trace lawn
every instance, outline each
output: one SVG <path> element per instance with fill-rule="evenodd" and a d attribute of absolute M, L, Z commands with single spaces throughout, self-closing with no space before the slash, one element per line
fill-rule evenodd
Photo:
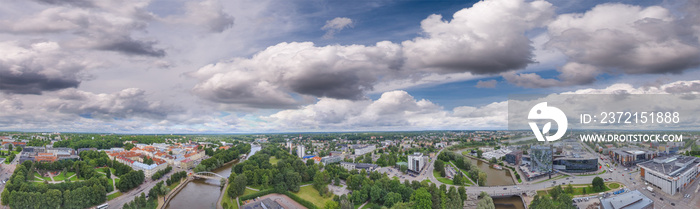
<path fill-rule="evenodd" d="M 571 194 L 574 196 L 580 195 L 584 195 L 583 190 L 583 188 L 586 188 L 586 193 L 584 194 L 591 194 L 600 193 L 598 192 L 594 192 L 594 191 L 591 184 L 572 184 L 573 190 L 575 190 Z M 538 195 L 543 195 L 549 197 L 548 191 L 552 189 L 553 189 L 553 187 L 549 187 L 548 189 L 536 191 Z M 607 184 L 603 192 L 605 192 L 611 190 L 611 189 Z M 566 191 L 566 187 L 569 185 L 562 185 L 562 190 L 563 188 L 565 192 Z M 618 187 L 620 186 L 618 183 Z"/>
<path fill-rule="evenodd" d="M 58 174 L 59 175 L 54 176 L 54 180 L 57 181 L 62 181 L 66 179 L 63 177 L 63 173 L 62 172 Z"/>
<path fill-rule="evenodd" d="M 112 194 L 111 194 L 107 196 L 107 199 L 108 201 L 113 199 L 122 195 L 122 193 L 121 192 L 117 192 Z"/>
<path fill-rule="evenodd" d="M 115 185 L 113 183 L 113 179 L 108 179 L 108 180 L 110 184 L 111 185 Z"/>
<path fill-rule="evenodd" d="M 318 191 L 311 186 L 306 186 L 308 187 L 301 187 L 299 192 L 297 193 L 293 193 L 295 194 L 301 198 L 310 202 L 317 206 L 318 208 L 322 208 L 324 207 L 326 202 L 328 201 L 332 201 L 332 196 L 327 198 L 325 198 L 321 197 Z"/>
<path fill-rule="evenodd" d="M 615 189 L 620 188 L 621 185 L 618 183 L 611 183 L 607 185 L 610 189 Z"/>
<path fill-rule="evenodd" d="M 273 165 L 276 165 L 278 163 L 279 159 L 278 159 L 274 156 L 273 156 L 269 158 L 269 162 Z"/>
<path fill-rule="evenodd" d="M 248 188 L 246 188 L 243 195 L 240 196 L 252 194 L 257 192 L 259 192 Z"/>
<path fill-rule="evenodd" d="M 49 177 L 42 177 L 39 173 L 35 173 L 35 176 L 39 178 L 47 181 L 51 181 L 51 178 Z"/>
<path fill-rule="evenodd" d="M 172 190 L 180 184 L 180 181 L 179 181 L 175 183 L 170 185 L 171 186 L 166 186 L 171 190 Z"/>
<path fill-rule="evenodd" d="M 118 178 L 114 179 L 114 184 L 116 185 L 120 180 L 121 179 Z"/>
<path fill-rule="evenodd" d="M 446 184 L 454 185 L 454 184 L 453 180 L 448 179 L 440 176 L 440 173 L 437 171 L 433 171 L 433 174 L 436 179 L 440 182 Z"/>

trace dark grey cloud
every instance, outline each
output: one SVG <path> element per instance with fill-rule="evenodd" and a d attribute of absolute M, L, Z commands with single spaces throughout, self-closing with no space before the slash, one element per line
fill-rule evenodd
<path fill-rule="evenodd" d="M 14 74 L 6 69 L 0 69 L 0 91 L 13 94 L 40 94 L 45 91 L 53 91 L 67 88 L 78 87 L 80 82 L 76 77 L 60 78 L 54 78 L 34 72 L 26 72 L 19 75 Z"/>
<path fill-rule="evenodd" d="M 136 55 L 158 57 L 162 57 L 166 55 L 166 53 L 163 49 L 159 49 L 153 46 L 158 43 L 155 41 L 151 41 L 135 40 L 128 36 L 126 37 L 116 38 L 119 40 L 105 40 L 101 41 L 101 45 L 97 46 L 96 45 L 96 49 L 102 50 L 113 51 L 121 53 L 127 55 Z"/>
<path fill-rule="evenodd" d="M 503 76 L 510 82 L 523 87 L 540 88 L 589 84 L 595 82 L 597 76 L 604 73 L 613 74 L 678 74 L 700 66 L 700 30 L 696 29 L 700 24 L 696 19 L 696 13 L 690 12 L 679 18 L 667 9 L 659 6 L 644 7 L 622 4 L 601 4 L 582 14 L 561 14 L 547 26 L 548 34 L 551 39 L 546 44 L 546 48 L 559 50 L 567 57 L 568 63 L 558 69 L 561 73 L 557 79 L 544 79 L 536 74 L 523 74 L 507 73 Z"/>
<path fill-rule="evenodd" d="M 79 7 L 91 7 L 95 6 L 93 1 L 87 0 L 34 0 L 34 1 L 45 4 L 54 5 L 69 5 Z"/>
<path fill-rule="evenodd" d="M 147 100 L 145 91 L 137 88 L 129 88 L 121 91 L 109 94 L 98 94 L 82 91 L 75 89 L 68 89 L 60 91 L 58 98 L 50 100 L 45 103 L 45 107 L 51 111 L 56 111 L 67 114 L 72 114 L 87 118 L 94 118 L 104 120 L 126 119 L 134 117 L 138 117 L 159 120 L 166 119 L 168 115 L 175 112 L 182 111 L 179 107 L 166 105 L 158 101 L 151 101 Z"/>
<path fill-rule="evenodd" d="M 355 71 L 329 72 L 317 71 L 301 75 L 287 80 L 288 84 L 292 91 L 302 94 L 311 95 L 318 97 L 326 97 L 338 99 L 345 99 L 356 100 L 364 98 L 364 93 L 371 90 L 376 80 L 373 75 L 361 75 L 363 72 L 359 69 Z"/>
<path fill-rule="evenodd" d="M 45 91 L 53 91 L 67 88 L 76 87 L 81 83 L 81 74 L 87 67 L 83 60 L 77 56 L 63 52 L 62 48 L 56 43 L 52 42 L 41 42 L 28 45 L 30 46 L 20 45 L 15 42 L 0 42 L 0 91 L 12 94 L 41 94 Z"/>

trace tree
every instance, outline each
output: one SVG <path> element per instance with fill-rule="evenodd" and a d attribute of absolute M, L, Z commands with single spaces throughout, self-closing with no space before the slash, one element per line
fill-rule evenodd
<path fill-rule="evenodd" d="M 496 158 L 494 157 L 493 156 L 490 160 L 491 165 L 492 164 L 496 164 L 498 162 Z"/>
<path fill-rule="evenodd" d="M 414 202 L 414 209 L 431 209 L 432 207 L 432 199 L 431 201 L 432 195 L 424 188 L 420 188 L 415 191 L 411 197 L 411 202 Z"/>
<path fill-rule="evenodd" d="M 435 163 L 434 167 L 436 171 L 437 170 L 440 173 L 441 177 L 445 177 L 445 173 L 444 162 L 440 160 L 436 160 Z"/>
<path fill-rule="evenodd" d="M 556 186 L 548 192 L 550 194 L 552 198 L 556 200 L 559 196 L 560 195 L 563 193 L 563 189 L 562 189 L 561 185 L 557 185 L 559 186 Z"/>
<path fill-rule="evenodd" d="M 450 208 L 450 209 L 454 208 L 458 209 L 459 208 L 463 208 L 463 201 L 461 197 L 457 191 L 458 190 L 453 187 L 450 187 L 447 197 L 446 208 Z"/>
<path fill-rule="evenodd" d="M 105 171 L 106 176 L 109 180 L 111 177 L 111 169 L 110 168 L 106 168 Z"/>
<path fill-rule="evenodd" d="M 390 192 L 390 194 L 389 192 L 385 198 L 384 205 L 385 206 L 390 207 L 399 202 L 402 202 L 402 198 L 401 194 L 394 192 Z"/>
<path fill-rule="evenodd" d="M 134 144 L 130 143 L 126 143 L 123 148 L 128 151 L 129 150 L 131 150 L 134 146 Z"/>
<path fill-rule="evenodd" d="M 354 209 L 354 205 L 353 205 L 352 201 L 350 201 L 348 197 L 345 194 L 340 197 L 340 209 Z"/>
<path fill-rule="evenodd" d="M 566 189 L 566 193 L 571 194 L 575 193 L 574 192 L 574 190 L 571 184 L 568 184 L 567 188 Z"/>
<path fill-rule="evenodd" d="M 529 207 L 531 209 L 548 209 L 555 208 L 551 199 L 546 197 L 541 197 L 540 195 L 536 195 L 531 203 Z"/>
<path fill-rule="evenodd" d="M 231 197 L 236 197 L 242 195 L 245 191 L 245 189 L 247 185 L 247 178 L 244 173 L 240 175 L 236 176 L 235 180 L 234 178 L 235 195 Z"/>
<path fill-rule="evenodd" d="M 324 209 L 336 209 L 340 208 L 338 202 L 332 201 L 327 201 L 324 207 Z"/>
<path fill-rule="evenodd" d="M 406 173 L 406 172 L 408 168 L 408 166 L 406 165 L 401 165 L 399 168 L 401 172 Z"/>
<path fill-rule="evenodd" d="M 483 186 L 485 185 L 487 180 L 487 176 L 486 173 L 479 171 L 478 175 L 479 185 L 479 186 Z"/>
<path fill-rule="evenodd" d="M 379 186 L 375 184 L 376 185 L 371 186 L 370 189 L 370 198 L 371 202 L 376 203 L 381 203 L 380 200 L 382 199 L 382 195 L 383 191 Z"/>
<path fill-rule="evenodd" d="M 485 192 L 481 192 L 480 196 L 482 196 L 482 197 L 477 203 L 477 209 L 495 209 L 495 206 L 493 201 L 491 197 Z"/>
<path fill-rule="evenodd" d="M 595 192 L 600 192 L 604 191 L 605 188 L 604 181 L 603 179 L 599 177 L 595 177 L 592 181 L 592 185 Z"/>
<path fill-rule="evenodd" d="M 18 146 L 17 145 L 16 150 L 17 152 L 21 152 L 23 150 L 22 147 Z"/>
<path fill-rule="evenodd" d="M 13 145 L 14 144 L 10 143 L 8 145 L 8 152 L 14 151 L 13 150 Z"/>
<path fill-rule="evenodd" d="M 147 165 L 151 165 L 155 163 L 154 162 L 151 158 L 147 157 L 144 157 L 143 162 L 143 163 Z"/>
<path fill-rule="evenodd" d="M 477 156 L 478 158 L 482 158 L 483 151 L 481 150 L 477 150 Z"/>
<path fill-rule="evenodd" d="M 460 188 L 459 186 L 458 193 L 459 193 L 462 200 L 466 200 L 467 198 L 466 190 L 465 187 L 461 186 Z"/>

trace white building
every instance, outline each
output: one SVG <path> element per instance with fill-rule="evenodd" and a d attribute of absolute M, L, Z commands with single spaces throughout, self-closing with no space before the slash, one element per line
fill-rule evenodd
<path fill-rule="evenodd" d="M 684 191 L 695 179 L 698 176 L 700 168 L 700 158 L 689 156 L 672 155 L 674 156 L 658 157 L 649 161 L 637 164 L 640 168 L 640 175 L 647 182 L 665 192 L 672 195 Z"/>
<path fill-rule="evenodd" d="M 303 158 L 305 154 L 305 147 L 302 145 L 298 145 L 297 148 L 297 154 L 299 158 Z"/>
<path fill-rule="evenodd" d="M 408 156 L 408 170 L 414 171 L 416 172 L 420 172 L 424 166 L 425 165 L 425 161 L 422 153 L 415 153 L 413 154 Z"/>
<path fill-rule="evenodd" d="M 376 149 L 376 146 L 374 145 L 368 145 L 364 146 L 356 146 L 352 147 L 355 149 L 355 154 L 356 156 L 360 156 L 365 154 L 370 153 Z"/>

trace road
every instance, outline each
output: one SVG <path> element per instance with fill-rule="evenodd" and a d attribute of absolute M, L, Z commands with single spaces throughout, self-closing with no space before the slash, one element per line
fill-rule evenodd
<path fill-rule="evenodd" d="M 188 171 L 178 168 L 173 168 L 173 170 L 164 176 L 159 179 L 154 181 L 149 178 L 142 184 L 136 188 L 133 189 L 126 193 L 124 193 L 120 196 L 114 199 L 107 202 L 111 208 L 122 208 L 124 204 L 133 201 L 135 197 L 139 196 L 141 192 L 148 194 L 148 191 L 156 185 L 160 181 L 166 180 L 168 178 L 173 174 L 177 172 L 184 171 Z"/>

